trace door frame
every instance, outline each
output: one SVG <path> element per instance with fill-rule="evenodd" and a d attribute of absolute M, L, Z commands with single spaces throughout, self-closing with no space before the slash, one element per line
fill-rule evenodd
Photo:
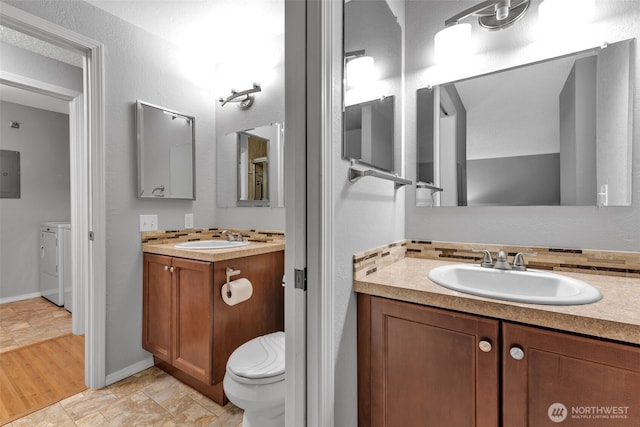
<path fill-rule="evenodd" d="M 307 103 L 306 84 L 306 58 L 304 54 L 294 55 L 286 52 L 305 52 L 306 48 L 305 33 L 306 5 L 304 1 L 285 1 L 285 11 L 285 133 L 284 168 L 286 177 L 285 182 L 285 234 L 286 238 L 285 257 L 285 364 L 287 371 L 285 403 L 285 426 L 290 427 L 307 426 L 308 371 L 307 366 L 307 292 L 305 283 L 296 283 L 296 270 L 304 272 L 307 267 L 307 199 L 306 188 L 307 182 L 306 109 L 301 107 Z"/>
<path fill-rule="evenodd" d="M 72 268 L 73 283 L 86 284 L 84 295 L 79 303 L 85 314 L 85 384 L 91 388 L 104 387 L 106 380 L 106 235 L 105 182 L 104 81 L 104 47 L 101 43 L 7 4 L 0 6 L 0 24 L 28 35 L 82 55 L 84 96 L 72 103 L 72 114 L 76 117 L 81 114 L 83 120 L 77 120 L 70 132 L 78 143 L 71 157 L 71 169 L 77 173 L 76 178 L 71 180 L 71 220 L 74 225 L 71 235 L 74 264 Z"/>
<path fill-rule="evenodd" d="M 306 270 L 306 325 L 296 338 L 304 337 L 304 359 L 293 366 L 296 374 L 305 373 L 301 366 L 306 363 L 306 388 L 298 390 L 304 395 L 291 396 L 288 389 L 287 400 L 297 409 L 304 408 L 304 419 L 289 418 L 290 410 L 287 404 L 287 426 L 332 427 L 335 422 L 335 380 L 335 341 L 333 312 L 334 242 L 334 220 L 333 140 L 342 136 L 341 122 L 334 121 L 335 112 L 341 112 L 341 86 L 337 91 L 333 83 L 342 79 L 342 0 L 285 1 L 285 57 L 286 93 L 293 93 L 285 98 L 285 120 L 288 150 L 296 150 L 300 157 L 295 165 L 288 164 L 287 172 L 296 171 L 286 179 L 296 191 L 287 191 L 287 224 L 294 220 L 290 215 L 297 215 L 298 221 L 304 221 L 303 229 L 287 228 L 287 251 L 300 251 L 304 248 L 304 266 Z M 287 333 L 291 327 L 300 327 L 302 320 L 298 317 L 296 326 L 285 321 Z M 292 361 L 287 359 L 288 382 Z M 287 341 L 287 345 L 300 345 L 299 341 Z M 287 285 L 292 270 L 287 268 Z M 292 193 L 297 199 L 291 200 Z"/>
<path fill-rule="evenodd" d="M 70 178 L 71 212 L 76 211 L 72 205 L 79 201 L 72 195 L 77 194 L 79 165 L 82 161 L 81 155 L 83 140 L 83 119 L 84 114 L 82 93 L 74 90 L 0 70 L 0 84 L 10 86 L 62 100 L 67 101 L 69 109 L 69 137 L 70 159 Z M 80 303 L 84 300 L 85 283 L 78 280 L 80 276 L 77 272 L 79 267 L 73 260 L 78 259 L 79 255 L 74 249 L 72 244 L 71 252 L 72 264 L 72 289 L 74 297 L 72 301 L 72 334 L 81 335 L 85 333 L 84 305 Z M 74 242 L 72 226 L 72 242 Z"/>

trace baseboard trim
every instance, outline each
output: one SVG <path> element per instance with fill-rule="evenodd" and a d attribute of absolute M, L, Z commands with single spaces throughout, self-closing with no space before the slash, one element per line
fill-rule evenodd
<path fill-rule="evenodd" d="M 37 293 L 26 294 L 10 297 L 0 298 L 0 304 L 3 304 L 13 302 L 30 299 L 34 298 L 41 297 L 41 293 L 39 292 L 35 292 Z"/>
<path fill-rule="evenodd" d="M 120 370 L 106 376 L 106 386 L 110 385 L 144 370 L 154 366 L 154 361 L 152 356 L 148 358 L 143 360 Z"/>

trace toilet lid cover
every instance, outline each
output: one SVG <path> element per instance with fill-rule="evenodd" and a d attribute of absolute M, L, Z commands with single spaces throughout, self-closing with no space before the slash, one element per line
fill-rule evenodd
<path fill-rule="evenodd" d="M 283 375 L 285 371 L 285 336 L 284 332 L 277 332 L 270 334 L 255 338 L 238 347 L 231 355 L 227 363 L 227 370 L 237 376 L 252 379 L 268 378 Z"/>

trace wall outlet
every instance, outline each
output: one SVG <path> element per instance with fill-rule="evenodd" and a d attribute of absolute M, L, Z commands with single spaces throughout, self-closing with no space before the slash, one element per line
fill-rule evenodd
<path fill-rule="evenodd" d="M 192 229 L 194 226 L 194 220 L 193 213 L 186 213 L 185 216 L 184 221 L 185 219 L 185 229 Z"/>
<path fill-rule="evenodd" d="M 148 231 L 154 231 L 158 230 L 158 215 L 139 215 L 139 232 Z"/>

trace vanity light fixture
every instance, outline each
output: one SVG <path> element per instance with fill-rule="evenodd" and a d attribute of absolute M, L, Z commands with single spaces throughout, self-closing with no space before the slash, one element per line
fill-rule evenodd
<path fill-rule="evenodd" d="M 356 87 L 366 85 L 376 81 L 375 62 L 373 56 L 367 56 L 364 49 L 361 50 L 348 52 L 345 53 L 345 63 L 346 85 L 349 87 Z"/>
<path fill-rule="evenodd" d="M 241 110 L 245 110 L 251 107 L 254 101 L 255 97 L 253 94 L 261 91 L 261 87 L 260 83 L 253 83 L 253 88 L 242 91 L 238 91 L 235 89 L 231 89 L 231 95 L 226 98 L 220 97 L 219 101 L 223 107 L 226 103 L 239 103 L 238 106 Z"/>
<path fill-rule="evenodd" d="M 471 53 L 471 24 L 459 22 L 470 17 L 477 17 L 479 26 L 490 31 L 506 28 L 521 19 L 529 8 L 530 0 L 490 0 L 484 1 L 453 16 L 445 21 L 445 28 L 437 33 L 434 38 L 436 62 L 444 62 L 467 55 Z"/>

